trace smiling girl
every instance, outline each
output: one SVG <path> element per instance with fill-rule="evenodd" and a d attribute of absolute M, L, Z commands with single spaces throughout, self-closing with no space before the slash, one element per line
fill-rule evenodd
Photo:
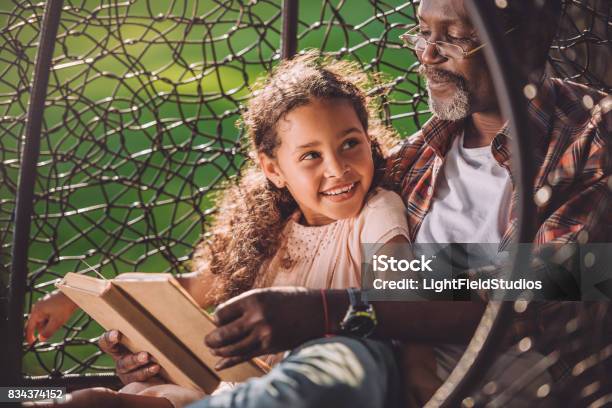
<path fill-rule="evenodd" d="M 213 234 L 212 241 L 200 244 L 194 259 L 194 267 L 203 272 L 210 271 L 221 279 L 215 302 L 222 301 L 254 287 L 283 286 L 302 286 L 310 288 L 344 288 L 360 285 L 362 256 L 361 243 L 383 244 L 395 237 L 407 237 L 407 230 L 403 203 L 398 195 L 377 187 L 384 161 L 381 145 L 393 141 L 391 131 L 382 125 L 376 116 L 375 104 L 365 93 L 370 79 L 352 63 L 338 61 L 319 64 L 314 54 L 306 54 L 279 65 L 272 75 L 258 85 L 243 117 L 257 163 L 249 168 L 238 184 L 228 190 L 222 203 L 215 230 L 228 232 Z"/>
<path fill-rule="evenodd" d="M 359 287 L 361 282 L 362 243 L 374 244 L 374 252 L 390 241 L 407 243 L 408 231 L 403 204 L 399 196 L 378 186 L 384 162 L 381 146 L 392 141 L 393 133 L 378 121 L 374 101 L 365 94 L 371 80 L 354 64 L 341 61 L 320 62 L 314 53 L 308 53 L 280 64 L 269 77 L 258 83 L 242 119 L 252 147 L 253 163 L 246 168 L 239 180 L 224 191 L 210 239 L 198 244 L 193 261 L 194 273 L 180 277 L 181 283 L 202 307 L 210 307 L 253 288 L 275 286 L 300 286 L 310 288 L 338 288 Z M 33 342 L 35 328 L 46 337 L 66 321 L 75 308 L 63 295 L 54 294 L 35 304 L 27 326 L 27 339 Z M 143 381 L 156 373 L 160 368 L 148 358 L 144 361 L 131 358 L 132 366 L 118 363 L 118 372 L 124 382 Z M 182 400 L 165 392 L 164 386 L 143 391 L 147 395 L 163 395 L 175 405 L 182 405 Z"/>

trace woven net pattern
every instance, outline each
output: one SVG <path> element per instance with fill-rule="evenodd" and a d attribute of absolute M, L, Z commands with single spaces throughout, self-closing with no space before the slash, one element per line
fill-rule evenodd
<path fill-rule="evenodd" d="M 69 271 L 83 272 L 92 267 L 108 278 L 127 271 L 186 272 L 193 248 L 215 213 L 213 196 L 227 179 L 239 172 L 246 153 L 236 121 L 254 80 L 278 63 L 281 34 L 281 1 L 193 0 L 161 2 L 150 0 L 66 0 L 61 15 L 45 109 L 31 233 L 27 306 L 52 289 L 55 282 Z M 417 3 L 368 0 L 300 2 L 298 29 L 298 49 L 317 48 L 330 55 L 356 60 L 367 70 L 383 72 L 388 92 L 381 115 L 404 136 L 415 132 L 429 117 L 424 86 L 416 73 L 417 63 L 411 52 L 401 48 L 398 36 L 414 23 Z M 21 144 L 44 4 L 25 0 L 14 0 L 0 4 L 0 268 L 4 279 L 9 268 Z M 568 1 L 563 28 L 551 52 L 551 71 L 609 91 L 612 81 L 601 61 L 610 60 L 610 9 L 605 0 Z M 94 346 L 102 328 L 81 312 L 51 339 L 27 349 L 23 374 L 32 378 L 55 378 L 92 373 L 112 373 L 112 363 Z"/>
<path fill-rule="evenodd" d="M 567 0 L 565 4 L 564 13 L 556 40 L 551 48 L 549 58 L 550 64 L 549 71 L 552 76 L 570 79 L 574 81 L 584 83 L 607 92 L 612 92 L 612 73 L 608 67 L 612 57 L 612 6 L 607 0 Z"/>

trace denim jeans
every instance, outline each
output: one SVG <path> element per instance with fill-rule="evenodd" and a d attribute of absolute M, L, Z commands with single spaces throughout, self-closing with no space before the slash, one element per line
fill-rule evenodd
<path fill-rule="evenodd" d="M 280 363 L 275 366 L 267 375 L 244 382 L 232 389 L 206 398 L 190 405 L 189 408 L 274 408 L 279 407 L 304 408 L 308 407 L 359 408 L 395 408 L 401 406 L 400 372 L 394 352 L 390 343 L 365 339 L 337 336 L 310 341 L 295 349 Z"/>

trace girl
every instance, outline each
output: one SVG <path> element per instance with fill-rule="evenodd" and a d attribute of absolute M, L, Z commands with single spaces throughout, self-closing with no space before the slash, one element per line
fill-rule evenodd
<path fill-rule="evenodd" d="M 251 156 L 256 163 L 248 167 L 237 184 L 225 190 L 212 231 L 211 239 L 198 244 L 193 260 L 194 273 L 180 278 L 181 283 L 202 307 L 210 307 L 252 288 L 271 286 L 302 286 L 310 288 L 343 288 L 360 286 L 363 243 L 375 244 L 374 252 L 390 241 L 407 242 L 408 232 L 403 204 L 398 194 L 377 187 L 384 161 L 382 147 L 390 143 L 392 133 L 377 120 L 374 102 L 365 93 L 370 83 L 367 76 L 351 63 L 339 61 L 320 63 L 313 52 L 279 64 L 270 77 L 257 84 L 243 119 L 253 150 Z M 56 292 L 35 304 L 26 327 L 27 340 L 33 343 L 35 329 L 43 340 L 66 321 L 75 309 L 68 299 Z M 163 392 L 152 392 L 153 387 L 142 392 L 147 395 L 163 395 L 178 406 L 185 401 Z M 279 359 L 273 357 L 268 361 L 275 363 Z"/>

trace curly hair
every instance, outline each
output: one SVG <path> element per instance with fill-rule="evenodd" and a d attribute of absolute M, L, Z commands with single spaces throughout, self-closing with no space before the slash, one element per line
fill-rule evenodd
<path fill-rule="evenodd" d="M 372 187 L 378 184 L 384 164 L 384 154 L 396 138 L 392 130 L 384 125 L 377 116 L 378 100 L 367 92 L 374 93 L 383 87 L 374 87 L 380 80 L 376 77 L 367 75 L 356 63 L 320 58 L 313 50 L 279 64 L 269 76 L 258 81 L 239 124 L 245 128 L 251 150 L 250 158 L 255 159 L 260 152 L 273 159 L 280 142 L 276 130 L 276 123 L 291 111 L 316 99 L 342 99 L 350 102 L 371 142 L 375 173 Z M 276 254 L 282 242 L 282 232 L 289 218 L 299 207 L 286 188 L 279 189 L 267 179 L 257 163 L 250 162 L 237 180 L 228 184 L 218 204 L 218 212 L 211 229 L 210 239 L 201 241 L 198 245 L 192 262 L 196 271 L 206 268 L 217 277 L 212 298 L 218 303 L 252 288 L 262 265 Z"/>

